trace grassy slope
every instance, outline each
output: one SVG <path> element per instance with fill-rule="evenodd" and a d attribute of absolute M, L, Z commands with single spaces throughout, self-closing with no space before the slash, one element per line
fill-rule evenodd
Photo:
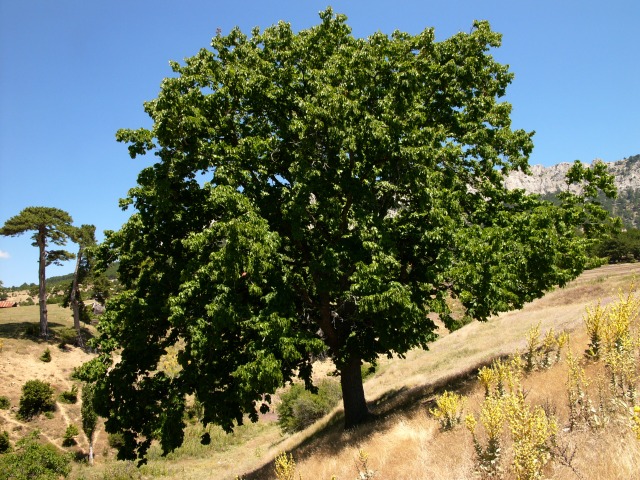
<path fill-rule="evenodd" d="M 582 353 L 587 342 L 582 323 L 584 308 L 601 298 L 606 303 L 614 298 L 619 288 L 625 288 L 640 271 L 640 265 L 618 265 L 589 271 L 565 288 L 554 291 L 520 311 L 502 315 L 484 324 L 473 323 L 436 341 L 429 351 L 411 351 L 405 359 L 381 360 L 380 371 L 365 384 L 366 395 L 379 419 L 354 431 L 344 432 L 340 426 L 342 413 L 339 408 L 314 426 L 293 436 L 282 437 L 271 415 L 256 425 L 247 425 L 232 436 L 225 436 L 212 427 L 213 444 L 205 448 L 197 442 L 201 432 L 195 425 L 188 428 L 186 445 L 167 458 L 160 458 L 158 450 L 152 451 L 151 462 L 141 471 L 144 477 L 167 478 L 233 478 L 242 474 L 248 479 L 274 479 L 272 459 L 281 451 L 292 452 L 303 479 L 352 479 L 358 476 L 358 451 L 368 453 L 367 467 L 377 472 L 375 478 L 473 478 L 473 450 L 470 436 L 464 428 L 441 434 L 436 421 L 427 413 L 437 393 L 446 387 L 470 396 L 467 410 L 477 412 L 483 394 L 475 379 L 475 370 L 495 358 L 524 348 L 527 330 L 540 322 L 542 333 L 551 328 L 570 331 L 572 350 Z M 0 384 L 16 409 L 21 385 L 30 378 L 47 379 L 60 391 L 70 388 L 69 374 L 72 367 L 89 357 L 78 349 L 63 352 L 51 344 L 53 360 L 49 365 L 37 360 L 46 345 L 29 339 L 20 334 L 27 322 L 36 322 L 38 313 L 37 306 L 0 310 L 0 340 L 5 343 L 0 356 Z M 594 437 L 586 431 L 570 440 L 576 448 L 575 467 L 586 478 L 629 478 L 639 470 L 640 445 L 624 429 Z M 566 367 L 561 365 L 547 371 L 530 375 L 525 382 L 530 401 L 545 405 L 562 418 L 566 417 Z M 14 440 L 36 426 L 59 446 L 68 421 L 79 425 L 79 406 L 60 405 L 53 419 L 40 418 L 27 424 L 17 422 L 12 411 L 0 411 L 0 429 L 8 430 Z M 98 436 L 96 468 L 76 467 L 72 477 L 104 478 L 117 472 L 132 474 L 128 466 L 114 464 L 112 452 L 106 448 L 106 437 L 102 430 Z M 71 326 L 70 311 L 50 306 L 51 323 Z M 575 473 L 561 466 L 554 466 L 546 473 L 554 478 L 578 478 Z M 86 440 L 80 435 L 77 451 L 86 450 Z M 319 371 L 331 370 L 330 364 L 320 365 Z"/>

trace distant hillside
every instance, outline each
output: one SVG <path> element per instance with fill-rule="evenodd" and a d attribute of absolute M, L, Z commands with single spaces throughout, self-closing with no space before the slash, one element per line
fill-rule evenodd
<path fill-rule="evenodd" d="M 610 173 L 615 176 L 615 183 L 618 190 L 618 198 L 614 200 L 601 198 L 602 203 L 609 212 L 622 218 L 625 226 L 630 227 L 640 228 L 640 154 L 614 162 L 606 163 Z M 506 179 L 505 184 L 509 189 L 521 188 L 531 193 L 536 193 L 550 199 L 557 193 L 565 189 L 566 185 L 564 180 L 566 174 L 572 163 L 561 163 L 560 164 L 548 167 L 537 165 L 531 167 L 532 175 L 528 176 L 520 172 L 514 172 Z"/>
<path fill-rule="evenodd" d="M 64 275 L 48 277 L 46 279 L 46 287 L 49 289 L 55 285 L 65 289 L 73 279 L 73 273 L 69 273 Z M 105 272 L 108 279 L 115 280 L 118 278 L 118 269 L 119 263 L 117 262 L 109 266 Z M 27 283 L 26 282 L 18 286 L 8 286 L 4 288 L 7 290 L 12 291 L 27 290 L 38 285 L 37 282 Z"/>

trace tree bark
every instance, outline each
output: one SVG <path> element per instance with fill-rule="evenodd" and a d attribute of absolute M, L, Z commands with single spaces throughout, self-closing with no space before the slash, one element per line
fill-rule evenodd
<path fill-rule="evenodd" d="M 39 299 L 40 321 L 40 336 L 43 338 L 47 338 L 48 334 L 48 323 L 46 297 L 46 276 L 45 271 L 46 267 L 45 236 L 44 232 L 39 232 L 37 238 L 37 244 L 39 248 Z"/>
<path fill-rule="evenodd" d="M 343 401 L 345 420 L 345 428 L 347 429 L 355 426 L 363 422 L 369 416 L 369 412 L 365 398 L 361 370 L 361 360 L 357 357 L 350 357 L 340 369 L 340 377 L 343 396 Z"/>

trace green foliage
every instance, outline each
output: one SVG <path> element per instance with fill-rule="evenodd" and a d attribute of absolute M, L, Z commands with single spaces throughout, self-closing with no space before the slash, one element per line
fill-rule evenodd
<path fill-rule="evenodd" d="M 363 381 L 364 381 L 373 376 L 374 376 L 378 369 L 378 365 L 377 362 L 376 362 L 368 364 L 364 362 L 361 366 L 361 374 Z"/>
<path fill-rule="evenodd" d="M 71 456 L 60 453 L 53 445 L 40 443 L 38 439 L 39 433 L 36 431 L 16 443 L 15 450 L 0 456 L 0 480 L 57 480 L 61 477 L 67 477 L 71 470 Z"/>
<path fill-rule="evenodd" d="M 3 430 L 0 434 L 0 454 L 3 454 L 11 451 L 12 449 L 11 440 L 10 442 L 9 433 L 5 430 Z"/>
<path fill-rule="evenodd" d="M 99 326 L 99 355 L 85 371 L 96 384 L 96 410 L 106 418 L 107 431 L 126 431 L 123 458 L 143 457 L 155 437 L 168 452 L 183 442 L 185 399 L 194 395 L 203 406 L 203 422 L 217 424 L 229 432 L 246 418 L 254 421 L 270 407 L 272 393 L 297 377 L 309 384 L 314 357 L 325 350 L 332 357 L 344 385 L 345 424 L 351 427 L 368 415 L 360 364 L 427 345 L 437 337 L 433 314 L 438 314 L 448 328 L 459 327 L 449 303 L 456 301 L 456 318 L 483 320 L 499 312 L 519 308 L 554 285 L 563 285 L 586 268 L 591 237 L 597 235 L 602 217 L 591 198 L 601 190 L 611 195 L 612 179 L 597 165 L 590 169 L 573 168 L 568 182 L 583 185 L 582 195 L 566 194 L 558 207 L 521 191 L 506 191 L 503 179 L 512 170 L 527 170 L 533 134 L 511 128 L 510 105 L 500 100 L 514 75 L 489 53 L 502 39 L 486 22 L 475 22 L 471 31 L 437 42 L 432 28 L 415 35 L 399 32 L 354 38 L 344 16 L 325 10 L 318 25 L 296 33 L 284 22 L 247 36 L 238 29 L 212 39 L 212 50 L 202 50 L 182 64 L 172 63 L 174 75 L 164 80 L 158 98 L 144 105 L 154 124 L 151 128 L 119 130 L 117 140 L 128 143 L 131 157 L 151 152 L 160 160 L 143 170 L 121 206 L 135 211 L 119 231 L 105 232 L 105 242 L 97 248 L 97 262 L 104 266 L 116 263 L 124 290 L 112 298 Z M 170 348 L 178 349 L 176 377 L 167 376 L 158 366 Z"/>
<path fill-rule="evenodd" d="M 78 392 L 78 388 L 75 383 L 70 390 L 64 391 L 60 394 L 58 398 L 61 403 L 71 404 L 75 404 L 77 402 Z"/>
<path fill-rule="evenodd" d="M 22 394 L 19 403 L 18 416 L 28 420 L 42 412 L 49 412 L 55 410 L 55 403 L 53 397 L 54 391 L 49 383 L 38 380 L 29 380 L 22 386 Z"/>
<path fill-rule="evenodd" d="M 62 348 L 66 347 L 68 345 L 75 345 L 78 339 L 78 335 L 75 329 L 67 327 L 65 327 L 56 331 L 56 335 L 58 342 L 59 347 Z"/>
<path fill-rule="evenodd" d="M 76 256 L 64 250 L 59 249 L 55 250 L 50 248 L 52 244 L 61 246 L 66 244 L 72 224 L 72 217 L 66 212 L 57 208 L 45 207 L 27 207 L 18 214 L 8 219 L 0 229 L 0 235 L 9 236 L 18 236 L 30 231 L 34 232 L 32 236 L 33 246 L 37 246 L 39 250 L 39 269 L 38 273 L 39 283 L 39 301 L 41 305 L 47 303 L 46 292 L 46 276 L 45 272 L 46 266 L 53 264 L 61 266 L 61 262 L 69 260 Z M 40 308 L 40 336 L 47 337 L 48 333 L 47 328 L 47 312 L 45 308 Z"/>
<path fill-rule="evenodd" d="M 79 433 L 77 426 L 71 423 L 66 429 L 63 438 L 62 446 L 69 447 L 77 444 L 77 443 L 74 437 L 78 435 Z"/>
<path fill-rule="evenodd" d="M 636 228 L 626 230 L 605 238 L 595 247 L 595 251 L 596 255 L 607 258 L 610 263 L 616 263 L 640 261 L 640 230 Z"/>
<path fill-rule="evenodd" d="M 111 448 L 119 450 L 125 446 L 125 439 L 123 434 L 119 432 L 115 432 L 117 433 L 109 433 L 108 436 L 108 443 Z"/>
<path fill-rule="evenodd" d="M 277 407 L 278 419 L 278 423 L 283 432 L 288 433 L 293 433 L 305 429 L 333 409 L 341 397 L 340 386 L 336 381 L 324 380 L 317 387 L 317 393 L 313 393 L 300 384 L 291 385 L 291 387 L 281 395 L 280 402 Z"/>
<path fill-rule="evenodd" d="M 51 352 L 49 348 L 46 348 L 39 358 L 42 362 L 48 363 L 51 362 Z"/>
<path fill-rule="evenodd" d="M 59 305 L 63 304 L 64 300 L 65 300 L 63 295 L 52 295 L 54 294 L 47 296 L 46 303 L 48 305 Z"/>
<path fill-rule="evenodd" d="M 0 396 L 0 409 L 1 409 L 5 410 L 10 408 L 10 401 L 8 397 L 4 396 Z"/>
<path fill-rule="evenodd" d="M 93 443 L 93 437 L 97 424 L 98 417 L 93 406 L 94 392 L 94 386 L 91 384 L 84 384 L 82 391 L 82 404 L 81 408 L 82 428 L 90 443 Z M 110 434 L 109 444 L 112 445 L 111 436 Z"/>

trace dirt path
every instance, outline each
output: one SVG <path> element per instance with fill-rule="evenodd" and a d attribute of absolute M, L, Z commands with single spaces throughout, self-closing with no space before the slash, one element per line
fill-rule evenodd
<path fill-rule="evenodd" d="M 30 433 L 35 430 L 39 430 L 39 435 L 45 439 L 61 451 L 67 453 L 67 452 L 62 446 L 58 445 L 54 439 L 50 437 L 47 433 L 41 430 L 34 428 L 27 423 L 18 420 L 13 418 L 5 411 L 0 411 L 0 417 L 6 422 L 14 425 L 25 431 Z"/>

